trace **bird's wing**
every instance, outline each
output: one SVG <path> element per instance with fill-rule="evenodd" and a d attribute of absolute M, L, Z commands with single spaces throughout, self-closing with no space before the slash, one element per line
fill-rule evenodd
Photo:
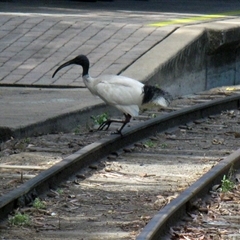
<path fill-rule="evenodd" d="M 143 88 L 143 84 L 133 79 L 120 76 L 109 76 L 111 77 L 107 79 L 105 76 L 104 80 L 98 81 L 98 82 L 95 86 L 96 91 L 97 95 L 103 99 L 104 101 L 110 105 L 114 106 L 125 113 L 129 113 L 132 117 L 138 115 L 139 109 L 140 104 L 141 106 L 143 96 L 142 95 Z"/>
<path fill-rule="evenodd" d="M 124 113 L 131 115 L 133 117 L 138 116 L 139 112 L 139 106 L 137 105 L 115 105 L 115 107 Z"/>

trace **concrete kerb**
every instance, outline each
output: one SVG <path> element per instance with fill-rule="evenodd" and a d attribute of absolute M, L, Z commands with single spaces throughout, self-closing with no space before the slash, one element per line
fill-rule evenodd
<path fill-rule="evenodd" d="M 183 64 L 186 65 L 186 61 L 190 62 L 190 58 L 188 61 L 186 58 L 189 58 L 189 55 L 196 55 L 196 47 L 202 39 L 206 39 L 205 32 L 203 28 L 197 29 L 187 28 L 183 27 L 178 29 L 172 34 L 167 38 L 153 48 L 137 61 L 129 68 L 123 74 L 142 81 L 146 81 L 151 84 L 157 84 L 162 88 L 166 89 L 174 95 L 181 95 L 187 93 L 179 90 L 180 84 L 177 78 L 187 70 L 179 66 Z M 204 42 L 199 44 L 204 46 Z M 176 71 L 181 71 L 181 73 L 176 73 Z M 187 92 L 192 92 L 195 90 L 190 90 Z M 197 67 L 195 63 L 193 67 Z M 192 69 L 192 71 L 196 71 L 196 69 Z"/>
<path fill-rule="evenodd" d="M 104 112 L 108 112 L 110 114 L 117 114 L 117 110 L 111 106 L 107 106 L 104 102 L 103 104 L 92 105 L 88 107 L 70 112 L 60 114 L 54 117 L 49 118 L 44 121 L 41 121 L 27 125 L 25 125 L 16 128 L 0 127 L 0 142 L 5 141 L 11 138 L 11 137 L 16 138 L 21 138 L 46 134 L 52 133 L 63 132 L 69 132 L 73 130 L 80 125 L 84 126 L 88 123 L 91 116 L 95 115 L 99 115 Z"/>
<path fill-rule="evenodd" d="M 240 19 L 230 19 L 228 20 L 215 22 L 182 27 L 178 29 L 135 62 L 127 69 L 122 74 L 150 84 L 157 85 L 169 91 L 172 95 L 176 97 L 201 91 L 216 87 L 227 85 L 234 85 L 239 84 L 240 78 L 239 73 L 239 52 L 237 50 L 240 43 Z M 235 56 L 230 59 L 227 56 L 226 61 L 222 60 L 219 65 L 219 56 L 224 56 L 230 54 Z M 223 69 L 226 64 L 228 69 Z M 228 70 L 232 67 L 232 71 Z M 234 70 L 235 74 L 231 74 Z M 217 79 L 216 75 L 219 75 Z"/>

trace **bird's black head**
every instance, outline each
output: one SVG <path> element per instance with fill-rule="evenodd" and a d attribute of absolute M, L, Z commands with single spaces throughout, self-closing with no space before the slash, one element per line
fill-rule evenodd
<path fill-rule="evenodd" d="M 63 68 L 72 64 L 74 64 L 81 65 L 83 69 L 83 74 L 82 74 L 83 76 L 88 74 L 89 68 L 89 62 L 88 58 L 84 55 L 80 55 L 71 60 L 59 66 L 53 74 L 52 77 L 53 78 L 58 71 Z"/>

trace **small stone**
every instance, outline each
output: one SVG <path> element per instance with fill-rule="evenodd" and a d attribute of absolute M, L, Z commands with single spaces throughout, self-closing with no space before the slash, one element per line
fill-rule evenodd
<path fill-rule="evenodd" d="M 116 155 L 112 155 L 112 154 L 107 157 L 109 160 L 114 160 L 118 157 Z"/>
<path fill-rule="evenodd" d="M 73 198 L 77 197 L 73 194 L 71 194 L 67 196 L 69 197 L 67 198 Z"/>
<path fill-rule="evenodd" d="M 86 176 L 83 174 L 77 174 L 76 177 L 82 179 L 86 179 Z"/>
<path fill-rule="evenodd" d="M 240 132 L 235 132 L 234 134 L 235 138 L 240 138 Z"/>
<path fill-rule="evenodd" d="M 219 117 L 218 115 L 210 115 L 209 118 L 211 119 L 215 119 Z"/>
<path fill-rule="evenodd" d="M 197 124 L 201 124 L 205 122 L 205 120 L 203 119 L 197 119 L 199 120 L 195 120 L 194 123 Z"/>
<path fill-rule="evenodd" d="M 105 172 L 111 172 L 113 170 L 111 168 L 107 167 L 105 168 Z"/>
<path fill-rule="evenodd" d="M 142 143 L 135 143 L 134 146 L 138 147 L 142 147 L 140 148 L 144 147 L 144 144 Z"/>
<path fill-rule="evenodd" d="M 95 170 L 99 169 L 97 168 L 99 167 L 95 164 L 91 164 L 90 166 L 89 164 L 89 168 Z"/>
<path fill-rule="evenodd" d="M 179 127 L 180 129 L 184 129 L 184 130 L 189 128 L 185 125 L 180 125 Z"/>
<path fill-rule="evenodd" d="M 127 153 L 133 152 L 132 151 L 132 149 L 130 148 L 124 148 L 123 151 Z"/>
<path fill-rule="evenodd" d="M 117 157 L 120 155 L 116 152 L 112 152 L 111 155 L 113 155 Z"/>
<path fill-rule="evenodd" d="M 46 194 L 48 195 L 46 196 L 53 198 L 57 196 L 55 193 L 51 192 L 50 192 Z"/>
<path fill-rule="evenodd" d="M 221 185 L 219 184 L 217 184 L 212 187 L 212 191 L 219 191 L 219 190 L 221 187 Z"/>
<path fill-rule="evenodd" d="M 154 204 L 153 203 L 155 209 L 159 209 L 166 205 L 167 201 L 164 197 L 162 198 L 160 198 L 155 201 Z"/>
<path fill-rule="evenodd" d="M 150 137 L 150 140 L 154 141 L 158 141 L 158 138 L 156 137 Z"/>

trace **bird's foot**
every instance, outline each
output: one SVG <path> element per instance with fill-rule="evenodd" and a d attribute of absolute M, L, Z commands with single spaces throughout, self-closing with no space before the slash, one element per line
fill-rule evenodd
<path fill-rule="evenodd" d="M 113 135 L 117 134 L 123 136 L 121 131 L 119 130 L 115 130 L 117 131 L 111 132 L 111 135 L 115 134 Z"/>
<path fill-rule="evenodd" d="M 105 131 L 106 129 L 107 131 L 110 126 L 112 122 L 112 120 L 108 119 L 110 120 L 107 120 L 101 124 L 98 128 L 98 130 L 104 130 L 105 127 Z"/>

